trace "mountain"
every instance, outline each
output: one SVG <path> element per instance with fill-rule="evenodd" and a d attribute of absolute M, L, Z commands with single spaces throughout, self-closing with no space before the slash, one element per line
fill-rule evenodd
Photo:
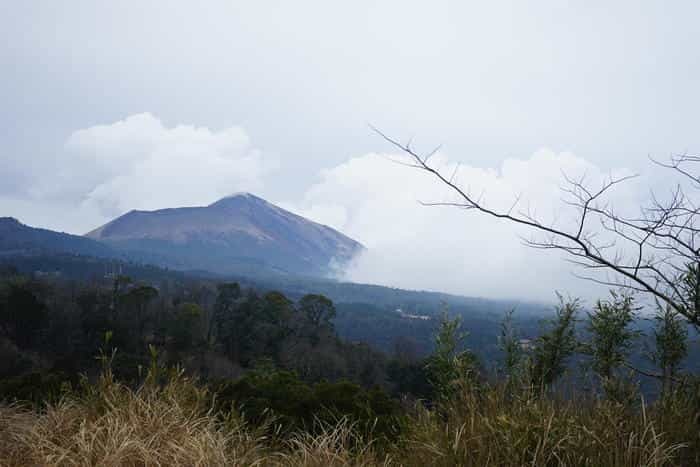
<path fill-rule="evenodd" d="M 296 274 L 314 276 L 325 276 L 346 264 L 363 249 L 361 244 L 331 228 L 308 220 L 276 206 L 250 193 L 239 193 L 206 206 L 165 209 L 153 211 L 132 211 L 86 234 L 87 238 L 98 241 L 128 253 L 130 257 L 176 269 L 204 270 L 224 274 Z"/>
<path fill-rule="evenodd" d="M 31 255 L 51 253 L 63 253 L 108 258 L 123 258 L 122 253 L 115 250 L 107 245 L 85 237 L 43 229 L 28 226 L 11 217 L 0 217 L 0 256 L 6 256 Z"/>

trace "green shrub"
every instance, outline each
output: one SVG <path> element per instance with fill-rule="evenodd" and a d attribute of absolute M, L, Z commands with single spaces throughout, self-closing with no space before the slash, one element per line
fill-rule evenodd
<path fill-rule="evenodd" d="M 23 375 L 0 380 L 0 400 L 11 401 L 29 402 L 38 405 L 48 402 L 55 402 L 66 392 L 70 390 L 74 385 L 76 381 L 69 379 L 67 375 L 60 373 L 47 373 L 34 372 Z"/>
<path fill-rule="evenodd" d="M 278 432 L 289 433 L 298 430 L 321 430 L 347 419 L 354 427 L 364 433 L 387 439 L 394 439 L 399 434 L 401 421 L 399 404 L 385 392 L 378 388 L 367 390 L 356 384 L 347 381 L 331 382 L 324 381 L 311 385 L 301 381 L 294 372 L 271 369 L 255 369 L 239 380 L 220 384 L 215 389 L 218 406 L 223 409 L 233 409 L 242 413 L 245 418 L 256 425 L 260 425 L 271 422 Z"/>

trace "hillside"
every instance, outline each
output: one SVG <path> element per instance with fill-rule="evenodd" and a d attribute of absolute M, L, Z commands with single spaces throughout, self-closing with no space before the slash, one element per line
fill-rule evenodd
<path fill-rule="evenodd" d="M 11 217 L 0 217 L 0 256 L 27 255 L 32 255 L 40 253 L 65 253 L 106 258 L 122 258 L 123 254 L 106 245 L 88 238 L 50 230 L 30 227 Z"/>

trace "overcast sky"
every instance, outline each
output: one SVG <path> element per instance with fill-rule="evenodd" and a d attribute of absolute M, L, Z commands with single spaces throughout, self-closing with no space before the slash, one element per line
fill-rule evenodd
<path fill-rule="evenodd" d="M 663 157 L 680 152 L 699 152 L 700 2 L 585 1 L 571 2 L 250 1 L 156 2 L 33 1 L 3 2 L 0 18 L 0 215 L 11 215 L 28 224 L 81 234 L 128 210 L 206 204 L 232 192 L 246 190 L 353 235 L 371 250 L 350 273 L 350 279 L 487 296 L 551 297 L 554 289 L 586 295 L 592 287 L 576 280 L 558 256 L 524 250 L 513 230 L 470 213 L 418 206 L 417 200 L 444 196 L 430 181 L 387 160 L 393 149 L 368 129 L 368 122 L 425 150 L 443 144 L 438 161 L 448 167 L 460 162 L 463 183 L 481 187 L 498 203 L 523 192 L 544 213 L 556 212 L 560 170 L 595 174 L 638 172 L 643 176 L 619 195 L 618 201 L 633 204 L 645 196 L 656 175 L 647 156 Z"/>

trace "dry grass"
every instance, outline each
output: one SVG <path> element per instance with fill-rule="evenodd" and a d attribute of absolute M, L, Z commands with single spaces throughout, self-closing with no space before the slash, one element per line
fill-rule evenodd
<path fill-rule="evenodd" d="M 372 441 L 363 439 L 354 428 L 353 424 L 343 418 L 334 426 L 325 426 L 318 436 L 307 433 L 297 433 L 285 442 L 285 452 L 280 454 L 274 461 L 284 466 L 330 467 L 353 466 L 357 467 L 393 465 L 389 457 L 380 455 L 374 448 Z"/>
<path fill-rule="evenodd" d="M 264 431 L 247 425 L 234 413 L 224 416 L 211 413 L 211 396 L 190 381 L 176 375 L 163 388 L 150 384 L 134 390 L 114 382 L 107 376 L 87 393 L 69 397 L 38 412 L 16 405 L 0 406 L 0 458 L 5 466 L 217 466 L 221 465 L 344 466 L 404 465 L 409 466 L 658 466 L 697 465 L 697 423 L 689 413 L 693 408 L 682 401 L 650 409 L 643 406 L 631 408 L 604 401 L 559 401 L 538 397 L 511 398 L 501 389 L 473 390 L 466 387 L 455 400 L 439 410 L 429 410 L 416 405 L 402 438 L 393 445 L 380 445 L 361 437 L 348 420 L 340 420 L 336 426 L 326 426 L 319 435 L 297 433 L 283 439 L 263 436 Z"/>
<path fill-rule="evenodd" d="M 679 465 L 680 456 L 686 445 L 678 442 L 672 442 L 662 433 L 643 407 L 636 411 L 605 401 L 587 403 L 536 398 L 508 399 L 502 391 L 492 389 L 483 394 L 465 391 L 443 411 L 443 415 L 417 407 L 403 450 L 411 454 L 405 458 L 405 465 L 466 466 L 609 466 L 630 467 Z"/>
<path fill-rule="evenodd" d="M 254 435 L 255 431 L 246 429 L 244 424 L 230 419 L 222 421 L 205 409 L 205 393 L 186 380 L 176 378 L 163 389 L 154 389 L 146 386 L 136 391 L 115 383 L 102 384 L 99 390 L 77 399 L 66 398 L 56 405 L 49 405 L 39 414 L 13 407 L 0 408 L 0 456 L 6 466 L 193 466 L 254 465 L 263 459 L 261 438 Z"/>

